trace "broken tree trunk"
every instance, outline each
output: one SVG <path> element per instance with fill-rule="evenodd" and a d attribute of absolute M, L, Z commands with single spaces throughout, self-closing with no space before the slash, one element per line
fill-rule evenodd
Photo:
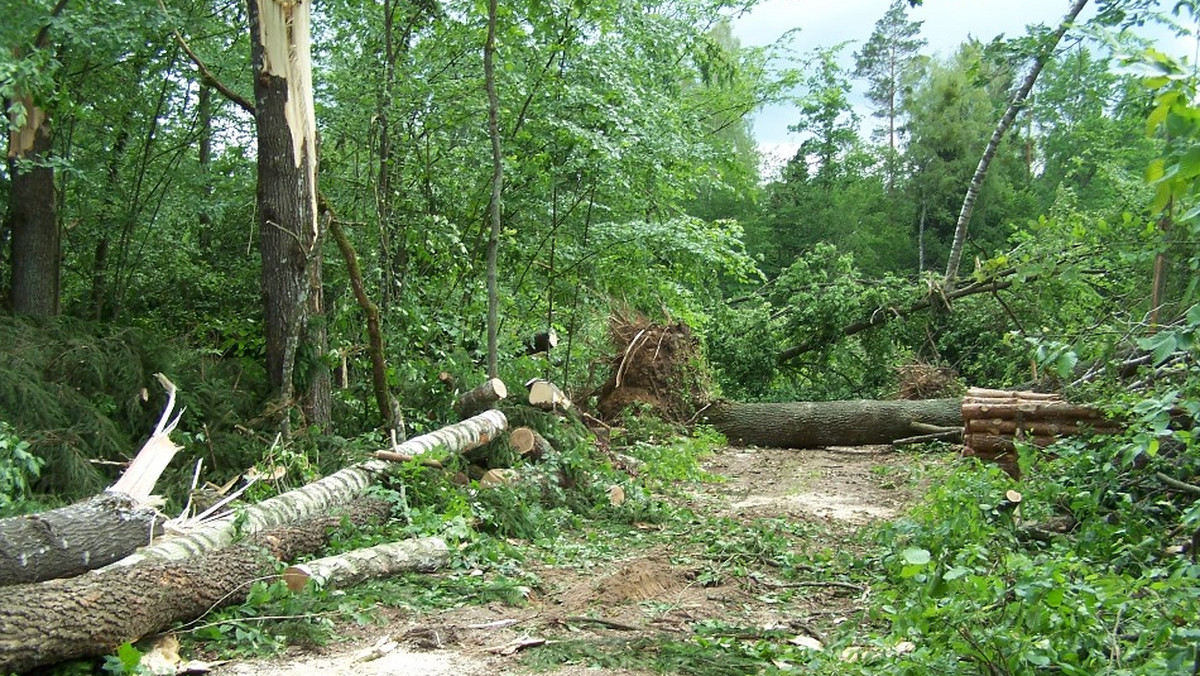
<path fill-rule="evenodd" d="M 533 460 L 537 460 L 553 453 L 554 449 L 550 442 L 532 428 L 526 427 L 518 427 L 511 432 L 509 438 L 510 445 L 522 456 Z"/>
<path fill-rule="evenodd" d="M 442 538 L 429 537 L 398 541 L 352 551 L 291 566 L 284 571 L 283 577 L 289 589 L 295 592 L 302 591 L 311 579 L 319 589 L 352 586 L 367 579 L 374 579 L 409 571 L 430 572 L 443 567 L 449 562 L 449 549 Z"/>
<path fill-rule="evenodd" d="M 214 608 L 242 601 L 254 581 L 274 578 L 278 559 L 289 560 L 316 551 L 327 543 L 330 531 L 346 519 L 357 525 L 386 518 L 391 508 L 385 501 L 361 499 L 340 515 L 321 514 L 302 522 L 265 531 L 247 541 L 186 561 L 147 561 L 125 568 L 110 568 L 67 579 L 11 586 L 0 590 L 0 673 L 22 672 L 41 665 L 109 652 L 121 645 L 180 622 L 197 618 Z"/>
<path fill-rule="evenodd" d="M 889 443 L 911 436 L 913 421 L 941 426 L 961 425 L 961 403 L 959 399 L 934 399 L 936 400 L 894 401 L 863 400 L 819 402 L 759 403 L 716 402 L 705 413 L 708 422 L 735 444 L 795 449 Z"/>
<path fill-rule="evenodd" d="M 492 407 L 497 402 L 507 397 L 507 389 L 503 381 L 498 378 L 490 378 L 479 386 L 459 396 L 454 406 L 461 420 L 478 414 Z"/>
<path fill-rule="evenodd" d="M 255 533 L 314 514 L 323 513 L 359 495 L 393 464 L 381 459 L 372 459 L 347 468 L 300 488 L 253 505 L 236 516 L 232 514 L 190 531 L 184 535 L 162 540 L 112 565 L 118 566 L 131 565 L 149 558 L 182 559 L 224 547 L 231 543 L 236 531 L 244 535 Z M 414 456 L 441 446 L 454 453 L 460 453 L 488 442 L 508 425 L 502 412 L 491 410 L 467 420 L 406 441 L 389 449 L 393 453 Z"/>
<path fill-rule="evenodd" d="M 168 393 L 168 401 L 153 433 L 115 484 L 103 493 L 74 504 L 36 514 L 0 519 L 0 586 L 72 576 L 106 565 L 130 554 L 162 530 L 162 518 L 149 503 L 156 482 L 180 447 L 168 438 L 180 419 L 174 413 L 176 388 L 164 375 L 155 374 Z"/>

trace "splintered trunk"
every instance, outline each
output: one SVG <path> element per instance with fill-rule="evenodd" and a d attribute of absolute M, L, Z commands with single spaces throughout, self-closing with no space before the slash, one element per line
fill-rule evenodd
<path fill-rule="evenodd" d="M 53 167 L 46 162 L 51 149 L 50 125 L 47 113 L 27 97 L 15 104 L 24 108 L 24 124 L 10 132 L 8 156 L 11 180 L 10 219 L 12 242 L 12 272 L 10 294 L 13 313 L 41 317 L 50 317 L 59 315 L 60 237 L 57 220 L 56 188 Z"/>
<path fill-rule="evenodd" d="M 939 427 L 961 426 L 962 417 L 959 399 L 885 401 L 865 400 L 817 402 L 757 403 L 717 402 L 706 411 L 707 420 L 732 443 L 765 447 L 805 449 L 829 446 L 847 446 L 873 444 L 885 444 L 914 435 L 914 423 L 923 423 Z"/>
<path fill-rule="evenodd" d="M 257 197 L 262 265 L 261 282 L 263 294 L 268 376 L 288 407 L 298 398 L 294 390 L 298 383 L 307 389 L 300 397 L 308 423 L 326 423 L 330 420 L 329 375 L 318 356 L 325 352 L 322 314 L 320 233 L 316 203 L 316 148 L 310 53 L 310 4 L 275 0 L 248 0 L 258 133 L 258 180 Z M 309 355 L 300 363 L 296 357 L 301 354 Z"/>

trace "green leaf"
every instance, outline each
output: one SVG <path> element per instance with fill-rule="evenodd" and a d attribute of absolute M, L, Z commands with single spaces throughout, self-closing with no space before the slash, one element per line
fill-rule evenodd
<path fill-rule="evenodd" d="M 901 555 L 905 562 L 912 565 L 921 566 L 929 563 L 931 559 L 931 554 L 928 550 L 920 548 L 909 548 L 902 551 Z"/>

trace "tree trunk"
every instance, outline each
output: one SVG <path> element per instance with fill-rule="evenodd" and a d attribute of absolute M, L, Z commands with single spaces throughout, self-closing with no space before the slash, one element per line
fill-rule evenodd
<path fill-rule="evenodd" d="M 449 549 L 442 538 L 431 537 L 398 541 L 352 551 L 291 566 L 282 573 L 288 588 L 295 592 L 303 590 L 311 579 L 321 589 L 349 587 L 369 579 L 375 579 L 409 571 L 429 572 L 444 567 L 449 561 Z"/>
<path fill-rule="evenodd" d="M 69 579 L 7 587 L 0 591 L 0 673 L 22 672 L 34 667 L 112 651 L 121 644 L 169 627 L 174 623 L 197 618 L 215 608 L 242 601 L 252 582 L 275 577 L 277 559 L 290 560 L 318 550 L 328 542 L 330 532 L 346 518 L 356 525 L 386 519 L 391 507 L 382 500 L 366 500 L 353 504 L 345 515 L 318 515 L 308 520 L 259 534 L 248 541 L 187 561 L 148 561 L 129 568 L 110 568 Z"/>
<path fill-rule="evenodd" d="M 175 386 L 161 374 L 156 374 L 168 393 L 168 402 L 153 433 L 115 484 L 105 492 L 78 503 L 37 514 L 0 519 L 0 586 L 72 576 L 106 565 L 129 555 L 162 530 L 162 518 L 148 502 L 157 480 L 180 448 L 169 437 L 180 419 L 175 413 Z"/>
<path fill-rule="evenodd" d="M 263 296 L 268 376 L 288 408 L 294 403 L 296 382 L 308 387 L 303 408 L 310 424 L 329 422 L 328 370 L 321 364 L 323 329 L 315 316 L 321 314 L 320 277 L 321 235 L 316 206 L 316 144 L 310 56 L 310 4 L 267 0 L 248 0 L 258 135 L 258 177 L 257 200 L 262 264 L 261 279 Z M 296 358 L 300 353 L 308 355 L 301 365 Z M 287 414 L 280 426 L 288 432 Z"/>
<path fill-rule="evenodd" d="M 490 408 L 497 402 L 507 397 L 507 389 L 504 383 L 498 378 L 489 378 L 486 382 L 460 396 L 455 403 L 455 408 L 461 419 L 470 417 Z"/>
<path fill-rule="evenodd" d="M 379 308 L 367 294 L 363 277 L 356 252 L 341 226 L 330 210 L 329 227 L 346 264 L 354 295 L 365 318 L 369 344 L 369 354 L 372 365 L 372 384 L 377 406 L 386 429 L 393 431 L 398 435 L 403 435 L 402 425 L 396 414 L 399 408 L 391 394 L 387 384 L 385 353 Z"/>
<path fill-rule="evenodd" d="M 37 514 L 0 519 L 0 586 L 74 576 L 118 560 L 130 554 L 162 531 L 162 520 L 153 508 L 143 505 L 129 495 L 107 491 L 78 503 Z"/>
<path fill-rule="evenodd" d="M 522 456 L 532 460 L 539 460 L 554 453 L 554 449 L 551 443 L 535 430 L 528 427 L 518 427 L 511 432 L 509 438 L 509 445 Z"/>
<path fill-rule="evenodd" d="M 957 426 L 962 424 L 960 399 L 939 399 L 914 401 L 882 401 L 866 400 L 819 402 L 753 403 L 719 402 L 709 407 L 705 414 L 708 421 L 734 444 L 796 449 L 890 443 L 895 440 L 912 436 L 914 421 L 941 426 Z"/>
<path fill-rule="evenodd" d="M 57 199 L 53 166 L 47 163 L 52 145 L 48 113 L 34 104 L 30 96 L 15 103 L 24 108 L 25 120 L 21 127 L 10 132 L 8 155 L 11 180 L 10 217 L 12 256 L 10 299 L 13 313 L 39 317 L 51 317 L 59 315 L 61 246 L 57 218 Z"/>
<path fill-rule="evenodd" d="M 499 238 L 501 227 L 501 199 L 503 180 L 502 159 L 498 118 L 499 106 L 494 73 L 495 35 L 497 16 L 497 0 L 488 0 L 488 24 L 484 55 L 485 84 L 488 100 L 488 126 L 492 152 L 492 188 L 489 206 L 490 232 L 487 249 L 487 284 L 488 300 L 487 323 L 488 378 L 498 378 L 498 317 L 499 299 L 497 271 Z"/>
<path fill-rule="evenodd" d="M 967 232 L 974 205 L 990 165 L 1005 134 L 1021 110 L 1041 71 L 1061 39 L 1086 4 L 1088 0 L 1076 0 L 1048 42 L 1038 54 L 1030 71 L 1011 101 L 1005 113 L 997 125 L 982 156 L 966 192 L 957 223 L 943 286 L 947 289 L 952 288 L 957 276 Z"/>
<path fill-rule="evenodd" d="M 360 495 L 372 484 L 377 476 L 392 466 L 388 461 L 373 459 L 356 464 L 307 485 L 248 507 L 237 516 L 231 515 L 190 531 L 185 535 L 162 540 L 116 563 L 112 567 L 134 565 L 148 558 L 181 559 L 228 546 L 237 534 L 252 534 L 314 514 L 323 513 Z M 441 447 L 457 454 L 482 445 L 494 438 L 508 425 L 503 413 L 492 410 L 470 419 L 409 440 L 390 449 L 396 453 L 413 456 Z"/>

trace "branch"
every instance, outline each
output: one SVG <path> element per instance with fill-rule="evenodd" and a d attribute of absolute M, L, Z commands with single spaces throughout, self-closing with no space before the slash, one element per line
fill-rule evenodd
<path fill-rule="evenodd" d="M 197 54 L 193 51 L 178 30 L 172 27 L 172 33 L 183 50 L 200 71 L 203 81 L 211 85 L 229 100 L 251 115 L 256 115 L 255 105 L 231 89 L 214 76 Z M 158 0 L 159 7 L 165 15 L 169 14 L 162 0 Z"/>
<path fill-rule="evenodd" d="M 858 320 L 839 329 L 837 333 L 842 337 L 851 336 L 870 328 L 881 325 L 893 318 L 902 318 L 933 306 L 933 290 L 929 294 L 905 308 L 899 309 L 884 307 L 875 308 L 867 319 Z M 1010 277 L 1016 272 L 1012 268 L 998 272 L 988 279 L 974 282 L 960 288 L 938 296 L 938 302 L 946 304 L 953 300 L 982 293 L 991 293 L 1011 287 L 1014 282 Z M 783 350 L 777 356 L 777 363 L 782 365 L 800 355 L 821 347 L 811 339 L 803 343 Z M 1025 281 L 1034 281 L 1037 276 L 1028 276 Z"/>

